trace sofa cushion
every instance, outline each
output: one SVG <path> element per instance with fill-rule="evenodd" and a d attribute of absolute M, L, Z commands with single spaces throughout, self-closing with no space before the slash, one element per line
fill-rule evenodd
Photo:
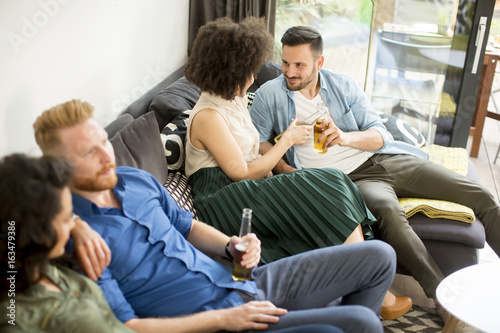
<path fill-rule="evenodd" d="M 390 115 L 383 113 L 379 113 L 379 115 L 388 132 L 393 136 L 394 140 L 401 141 L 408 143 L 417 147 L 423 147 L 426 143 L 426 139 L 419 131 L 402 120 Z"/>
<path fill-rule="evenodd" d="M 192 109 L 200 97 L 200 89 L 188 81 L 184 76 L 180 78 L 166 88 L 160 91 L 153 99 L 148 110 L 156 112 L 159 128 L 162 129 L 173 119 L 183 111 Z"/>
<path fill-rule="evenodd" d="M 193 218 L 197 219 L 196 211 L 194 207 L 194 203 L 192 193 L 192 188 L 185 174 L 179 171 L 172 171 L 174 172 L 169 172 L 167 180 L 164 186 L 174 199 L 180 207 L 193 213 Z"/>
<path fill-rule="evenodd" d="M 134 118 L 130 114 L 126 113 L 121 115 L 117 118 L 107 125 L 105 126 L 105 130 L 108 134 L 109 138 L 111 138 L 117 133 L 124 127 L 128 124 L 133 122 Z"/>
<path fill-rule="evenodd" d="M 281 65 L 273 62 L 268 62 L 262 66 L 257 74 L 254 82 L 248 89 L 249 92 L 254 92 L 262 85 L 268 81 L 273 79 L 277 77 L 282 74 Z"/>
<path fill-rule="evenodd" d="M 164 156 L 164 152 L 155 115 L 153 112 L 148 112 L 127 125 L 120 131 L 110 139 L 115 152 L 117 166 L 129 166 L 145 170 L 152 174 L 161 184 L 165 184 L 168 175 L 167 162 Z"/>
<path fill-rule="evenodd" d="M 188 120 L 191 110 L 186 110 L 178 115 L 167 124 L 161 132 L 161 137 L 169 170 L 176 170 L 183 169 L 184 164 L 185 146 Z"/>
<path fill-rule="evenodd" d="M 253 101 L 255 97 L 255 93 L 251 92 L 247 92 L 246 95 L 246 96 L 248 100 L 247 108 L 250 109 L 252 104 L 253 104 Z"/>
<path fill-rule="evenodd" d="M 436 219 L 431 219 L 421 214 L 416 214 L 408 219 L 411 226 L 420 239 L 425 240 L 430 240 L 452 242 L 460 243 L 475 248 L 483 248 L 485 241 L 485 234 L 484 227 L 480 221 L 476 219 L 473 223 L 465 223 L 448 219 L 444 219 L 440 218 Z"/>

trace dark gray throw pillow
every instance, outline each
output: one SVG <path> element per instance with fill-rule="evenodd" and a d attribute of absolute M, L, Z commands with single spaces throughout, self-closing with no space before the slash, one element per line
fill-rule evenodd
<path fill-rule="evenodd" d="M 162 145 L 157 121 L 154 112 L 148 112 L 127 125 L 109 140 L 113 146 L 115 153 L 117 166 L 129 166 L 145 170 L 153 175 L 162 185 L 166 182 L 168 174 L 167 163 Z"/>
<path fill-rule="evenodd" d="M 152 100 L 149 110 L 156 113 L 160 129 L 162 129 L 178 115 L 185 110 L 192 109 L 200 97 L 201 92 L 198 87 L 188 81 L 184 76 L 180 78 L 166 88 L 160 91 Z"/>

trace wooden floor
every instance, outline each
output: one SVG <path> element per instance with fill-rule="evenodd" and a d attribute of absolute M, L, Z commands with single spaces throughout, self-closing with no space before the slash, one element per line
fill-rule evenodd
<path fill-rule="evenodd" d="M 485 185 L 500 203 L 500 156 L 496 159 L 496 155 L 500 145 L 500 122 L 491 118 L 486 118 L 479 153 L 477 158 L 470 157 L 477 170 L 479 178 L 479 181 L 484 187 Z M 500 90 L 494 96 L 498 106 L 500 109 Z M 469 137 L 469 139 L 467 147 L 470 153 L 470 148 L 472 137 Z M 496 111 L 492 102 L 490 106 L 489 110 Z"/>

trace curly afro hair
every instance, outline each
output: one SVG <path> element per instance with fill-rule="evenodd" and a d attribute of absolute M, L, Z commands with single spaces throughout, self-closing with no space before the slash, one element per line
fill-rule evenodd
<path fill-rule="evenodd" d="M 218 95 L 225 99 L 230 100 L 234 99 L 236 95 L 246 84 L 249 79 L 256 74 L 264 63 L 272 58 L 274 42 L 272 36 L 267 32 L 264 20 L 253 17 L 246 18 L 239 23 L 235 23 L 230 19 L 226 17 L 208 23 L 200 28 L 196 38 L 185 68 L 185 77 L 203 91 Z"/>

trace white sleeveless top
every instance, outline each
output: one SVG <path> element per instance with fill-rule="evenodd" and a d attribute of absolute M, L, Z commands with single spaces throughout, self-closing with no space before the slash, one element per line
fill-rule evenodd
<path fill-rule="evenodd" d="M 185 171 L 187 178 L 200 169 L 210 167 L 217 167 L 218 163 L 209 151 L 199 149 L 193 146 L 190 139 L 191 122 L 198 112 L 204 109 L 212 109 L 218 112 L 224 118 L 228 125 L 231 133 L 236 141 L 247 163 L 251 162 L 258 158 L 259 146 L 259 135 L 251 120 L 247 106 L 248 102 L 247 97 L 237 97 L 231 101 L 224 99 L 219 96 L 203 92 L 191 113 L 189 117 L 186 139 L 186 152 Z"/>

